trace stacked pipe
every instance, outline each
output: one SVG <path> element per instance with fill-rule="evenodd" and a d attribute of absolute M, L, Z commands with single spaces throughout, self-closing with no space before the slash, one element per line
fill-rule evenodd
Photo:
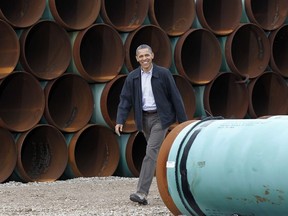
<path fill-rule="evenodd" d="M 124 127 L 124 134 L 119 138 L 113 133 L 120 92 L 127 74 L 138 66 L 135 57 L 135 48 L 144 42 L 151 46 L 155 54 L 155 63 L 170 68 L 182 96 L 189 120 L 210 116 L 222 116 L 226 118 L 256 118 L 265 115 L 287 114 L 287 64 L 285 60 L 287 55 L 287 27 L 285 23 L 287 16 L 287 4 L 286 0 L 274 1 L 223 0 L 215 2 L 202 0 L 162 0 L 138 1 L 92 0 L 94 1 L 19 0 L 12 4 L 9 0 L 0 2 L 0 26 L 1 30 L 0 43 L 0 100 L 1 126 L 5 143 L 0 145 L 6 166 L 0 169 L 0 181 L 18 179 L 22 181 L 51 181 L 61 178 L 68 178 L 84 176 L 104 176 L 116 174 L 123 176 L 138 176 L 146 143 L 142 134 L 136 131 L 132 110 Z"/>

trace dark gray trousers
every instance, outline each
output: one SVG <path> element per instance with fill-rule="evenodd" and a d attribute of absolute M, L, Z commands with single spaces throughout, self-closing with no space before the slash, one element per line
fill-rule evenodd
<path fill-rule="evenodd" d="M 159 150 L 167 132 L 168 128 L 164 129 L 162 129 L 161 123 L 157 113 L 153 114 L 143 114 L 143 133 L 146 139 L 147 143 L 146 154 L 143 160 L 138 183 L 137 188 L 137 192 L 144 193 L 148 195 L 149 191 L 155 172 L 157 159 L 159 151 Z"/>

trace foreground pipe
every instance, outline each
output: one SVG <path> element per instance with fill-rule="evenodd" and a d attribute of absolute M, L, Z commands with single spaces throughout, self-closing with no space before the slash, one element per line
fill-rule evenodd
<path fill-rule="evenodd" d="M 135 0 L 131 1 L 123 0 L 101 0 L 101 9 L 100 14 L 103 21 L 111 26 L 117 30 L 123 32 L 129 32 L 134 30 L 141 26 L 141 25 L 144 21 L 147 15 L 149 6 L 149 2 L 148 0 L 142 1 L 144 0 Z"/>
<path fill-rule="evenodd" d="M 66 70 L 70 62 L 71 58 L 71 49 L 70 40 L 67 32 L 59 25 L 53 21 L 40 21 L 31 27 L 22 31 L 20 38 L 21 51 L 20 58 L 20 62 L 25 71 L 29 72 L 36 76 L 37 78 L 45 80 L 51 80 L 56 78 L 63 74 Z"/>
<path fill-rule="evenodd" d="M 16 132 L 21 132 L 26 131 L 30 129 L 38 123 L 42 116 L 44 111 L 45 103 L 45 99 L 44 94 L 39 82 L 34 76 L 29 73 L 25 72 L 17 72 L 15 71 L 3 79 L 0 84 L 0 126 Z"/>
<path fill-rule="evenodd" d="M 233 32 L 240 23 L 242 12 L 242 4 L 241 0 L 232 0 L 234 1 L 228 0 L 213 1 L 205 0 L 195 0 L 196 4 L 196 10 L 197 18 L 194 24 L 198 28 L 202 27 L 207 29 L 217 35 L 227 35 Z"/>
<path fill-rule="evenodd" d="M 46 120 L 49 124 L 53 125 L 60 130 L 64 132 L 75 132 L 83 128 L 89 121 L 92 115 L 94 102 L 92 92 L 88 83 L 79 75 L 67 73 L 52 81 L 49 81 L 46 85 L 44 90 L 45 94 L 45 105 L 44 116 Z"/>
<path fill-rule="evenodd" d="M 179 215 L 178 209 L 182 215 L 230 215 L 234 214 L 241 215 L 259 215 L 263 216 L 278 215 L 288 215 L 287 200 L 287 180 L 282 177 L 288 175 L 286 164 L 288 149 L 286 143 L 288 136 L 288 121 L 284 119 L 268 119 L 215 120 L 195 121 L 187 126 L 183 124 L 181 132 L 166 137 L 165 142 L 172 146 L 169 150 L 165 149 L 165 151 L 160 150 L 159 156 L 168 157 L 166 164 L 167 180 L 166 194 L 170 194 L 171 198 L 177 209 L 172 212 L 175 215 Z"/>
<path fill-rule="evenodd" d="M 249 105 L 248 114 L 253 118 L 257 118 L 262 116 L 271 115 L 286 115 L 288 108 L 288 88 L 285 79 L 278 74 L 274 72 L 268 71 L 270 72 L 266 72 L 250 82 L 248 85 L 249 95 Z"/>
<path fill-rule="evenodd" d="M 118 75 L 112 80 L 104 84 L 91 84 L 91 88 L 93 93 L 94 101 L 94 107 L 93 114 L 91 119 L 91 123 L 104 125 L 114 130 L 116 124 L 117 110 L 118 105 L 120 101 L 120 94 L 125 81 L 127 75 Z M 134 119 L 134 112 L 132 109 L 123 127 L 123 132 L 127 133 L 136 132 L 136 125 Z"/>
<path fill-rule="evenodd" d="M 273 71 L 277 72 L 283 76 L 284 78 L 288 78 L 288 64 L 287 60 L 288 56 L 288 25 L 286 24 L 271 32 L 268 37 L 270 42 L 271 47 L 271 51 L 270 66 Z"/>
<path fill-rule="evenodd" d="M 138 177 L 140 173 L 142 162 L 145 156 L 146 149 L 147 143 L 143 133 L 139 132 L 132 132 L 134 133 L 127 134 L 123 134 L 122 133 L 120 137 L 118 137 L 118 141 L 120 149 L 120 158 L 118 166 L 114 174 L 114 175 L 124 177 Z"/>
<path fill-rule="evenodd" d="M 218 73 L 220 69 L 222 60 L 221 48 L 219 42 L 215 36 L 211 32 L 207 30 L 202 28 L 203 29 L 191 29 L 186 32 L 181 36 L 177 38 L 171 38 L 171 43 L 173 48 L 174 54 L 173 63 L 171 69 L 173 71 L 175 71 L 182 75 L 192 83 L 195 84 L 206 84 L 213 80 Z M 209 64 L 206 63 L 209 62 Z"/>
<path fill-rule="evenodd" d="M 16 165 L 17 156 L 16 147 L 14 140 L 11 133 L 10 134 L 9 130 L 2 128 L 0 128 L 0 138 L 1 142 L 0 149 L 0 183 L 4 182 L 12 173 Z"/>
<path fill-rule="evenodd" d="M 196 92 L 196 102 L 197 106 L 195 115 L 197 117 L 214 116 L 221 116 L 227 118 L 244 118 L 247 112 L 249 100 L 248 95 L 248 91 L 245 83 L 240 76 L 231 72 L 227 72 L 223 73 L 219 73 L 212 82 L 204 86 L 195 86 L 194 88 Z"/>
<path fill-rule="evenodd" d="M 35 181 L 39 182 L 54 181 L 58 179 L 64 171 L 67 164 L 68 155 L 67 150 L 65 139 L 61 132 L 57 129 L 51 125 L 37 125 L 25 133 L 19 134 L 16 142 L 18 155 L 17 158 L 17 165 L 15 169 L 14 175 L 20 178 L 21 181 L 28 182 Z"/>
<path fill-rule="evenodd" d="M 43 13 L 45 8 L 46 2 L 45 0 L 13 0 L 15 1 L 7 0 L 1 0 L 0 5 L 0 18 L 4 20 L 8 23 L 15 28 L 25 28 L 30 26 L 36 23 L 41 17 Z"/>
<path fill-rule="evenodd" d="M 169 68 L 171 64 L 172 60 L 172 51 L 170 41 L 168 36 L 164 30 L 159 27 L 152 25 L 143 25 L 134 31 L 128 34 L 124 44 L 125 52 L 125 64 L 129 72 L 139 66 L 139 64 L 136 60 L 135 55 L 136 57 L 136 50 L 138 46 L 144 43 L 150 45 L 155 55 L 153 61 L 157 64 L 164 67 Z"/>
<path fill-rule="evenodd" d="M 250 22 L 254 23 L 258 25 L 265 30 L 270 31 L 270 30 L 274 30 L 278 28 L 284 23 L 287 16 L 288 10 L 288 2 L 285 0 L 276 0 L 278 1 L 272 0 L 242 0 L 243 8 L 243 12 L 241 20 L 241 22 Z"/>
<path fill-rule="evenodd" d="M 194 0 L 149 0 L 149 9 L 148 13 L 150 22 L 155 25 L 159 26 L 161 28 L 170 36 L 179 36 L 181 35 L 191 28 L 193 22 L 196 14 L 195 8 L 195 4 Z"/>
<path fill-rule="evenodd" d="M 221 69 L 224 71 L 231 71 L 240 75 L 247 78 L 254 78 L 258 76 L 264 72 L 269 63 L 270 57 L 270 45 L 269 40 L 265 33 L 265 31 L 255 24 L 249 23 L 247 24 L 242 24 L 237 27 L 234 32 L 226 37 L 219 38 L 223 49 L 224 61 Z"/>
<path fill-rule="evenodd" d="M 118 75 L 124 63 L 124 47 L 119 33 L 110 26 L 105 24 L 95 24 L 83 30 L 76 32 L 71 33 L 71 41 L 73 49 L 73 55 L 72 62 L 68 70 L 79 74 L 89 82 L 106 82 L 111 80 Z M 113 51 L 113 55 L 111 55 L 111 51 Z"/>
<path fill-rule="evenodd" d="M 0 40 L 0 79 L 1 79 L 5 77 L 12 72 L 15 68 L 19 59 L 20 51 L 20 47 L 18 38 L 16 33 L 14 30 L 7 22 L 0 20 L 0 33 L 1 31 Z"/>
<path fill-rule="evenodd" d="M 79 0 L 46 0 L 46 4 L 47 6 L 42 18 L 45 19 L 53 19 L 59 24 L 63 27 L 68 30 L 80 30 L 84 29 L 93 24 L 96 20 L 99 14 L 101 5 L 101 0 L 91 0 L 87 1 Z"/>
<path fill-rule="evenodd" d="M 118 165 L 120 156 L 120 152 L 118 142 L 116 136 L 113 131 L 106 127 L 99 125 L 88 124 L 84 128 L 77 132 L 73 134 L 66 134 L 66 140 L 68 148 L 68 163 L 64 173 L 64 175 L 68 178 L 80 177 L 109 176 L 113 175 Z"/>

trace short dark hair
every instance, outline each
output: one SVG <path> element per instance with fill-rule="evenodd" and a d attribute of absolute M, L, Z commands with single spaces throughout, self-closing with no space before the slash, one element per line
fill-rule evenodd
<path fill-rule="evenodd" d="M 138 52 L 140 49 L 147 49 L 152 53 L 153 52 L 151 47 L 149 45 L 145 44 L 142 44 L 138 46 L 136 50 L 136 56 Z"/>

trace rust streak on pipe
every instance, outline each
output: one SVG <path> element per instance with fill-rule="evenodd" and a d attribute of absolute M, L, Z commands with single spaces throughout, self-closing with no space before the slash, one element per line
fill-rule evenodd
<path fill-rule="evenodd" d="M 46 0 L 1 0 L 0 5 L 0 18 L 4 20 L 8 23 L 15 28 L 26 28 L 33 25 L 34 24 L 40 19 L 45 9 L 46 4 Z"/>
<path fill-rule="evenodd" d="M 85 126 L 89 121 L 92 115 L 93 111 L 93 95 L 89 85 L 81 76 L 74 74 L 70 74 L 68 73 L 61 76 L 54 80 L 48 82 L 44 89 L 45 95 L 45 107 L 44 116 L 48 123 L 53 125 L 60 130 L 64 132 L 75 132 L 79 130 Z"/>
<path fill-rule="evenodd" d="M 267 71 L 255 79 L 251 81 L 248 85 L 249 95 L 249 108 L 248 112 L 251 118 L 257 118 L 262 116 L 271 115 L 287 115 L 288 103 L 288 89 L 285 80 L 282 76 L 275 72 Z"/>
<path fill-rule="evenodd" d="M 68 30 L 81 30 L 86 28 L 93 24 L 96 20 L 99 14 L 101 6 L 101 0 L 91 0 L 87 1 L 79 0 L 48 0 L 49 2 L 49 7 L 52 15 L 56 22 L 60 24 L 63 27 Z"/>
<path fill-rule="evenodd" d="M 20 53 L 20 46 L 18 38 L 16 33 L 14 30 L 9 24 L 2 20 L 0 20 L 0 33 L 1 31 L 0 40 L 0 79 L 2 79 L 12 72 L 15 68 L 19 59 Z"/>
<path fill-rule="evenodd" d="M 43 91 L 38 80 L 31 74 L 26 72 L 14 71 L 2 80 L 0 86 L 0 125 L 12 131 L 19 132 L 27 131 L 37 124 L 41 118 L 43 114 L 45 105 L 45 99 Z"/>
<path fill-rule="evenodd" d="M 101 0 L 101 9 L 100 13 L 102 18 L 104 22 L 110 25 L 117 30 L 123 32 L 129 32 L 134 30 L 141 26 L 141 25 L 144 21 L 148 13 L 149 4 L 148 0 L 142 1 L 144 0 L 133 0 L 135 1 L 120 0 L 114 1 L 116 0 Z"/>
<path fill-rule="evenodd" d="M 17 156 L 16 147 L 14 140 L 11 133 L 10 134 L 9 130 L 2 128 L 0 128 L 0 138 L 1 142 L 0 149 L 0 183 L 4 182 L 11 174 L 13 171 L 16 165 Z"/>
<path fill-rule="evenodd" d="M 66 70 L 69 64 L 71 59 L 72 53 L 69 36 L 67 32 L 59 25 L 53 21 L 39 21 L 28 29 L 25 29 L 22 33 L 20 37 L 21 52 L 20 57 L 20 62 L 25 71 L 29 72 L 36 76 L 38 79 L 47 80 L 51 80 L 56 78 L 63 74 Z"/>
<path fill-rule="evenodd" d="M 106 82 L 111 80 L 116 77 L 119 73 L 121 69 L 124 62 L 124 47 L 119 33 L 110 26 L 105 24 L 95 24 L 79 32 L 76 37 L 73 45 L 73 56 L 74 62 L 78 72 L 89 82 Z M 113 55 L 111 52 L 113 49 Z"/>
<path fill-rule="evenodd" d="M 163 31 L 160 27 L 153 25 L 143 25 L 128 35 L 125 41 L 124 47 L 125 49 L 125 64 L 129 71 L 130 71 L 138 67 L 139 65 L 135 57 L 136 53 L 135 52 L 138 46 L 144 43 L 150 45 L 155 55 L 154 62 L 159 65 L 165 67 L 169 68 L 172 62 L 172 50 L 169 38 L 165 31 Z"/>
<path fill-rule="evenodd" d="M 17 160 L 17 165 L 15 171 L 18 176 L 22 181 L 26 182 L 30 182 L 34 181 L 41 182 L 54 181 L 58 179 L 64 171 L 67 164 L 68 156 L 67 148 L 66 144 L 65 139 L 62 133 L 52 125 L 37 125 L 28 131 L 19 135 L 16 142 L 18 155 Z"/>
<path fill-rule="evenodd" d="M 194 20 L 196 13 L 195 8 L 195 4 L 194 0 L 149 0 L 149 9 L 148 13 L 151 23 L 160 27 L 170 36 L 179 36 L 183 34 L 190 29 Z"/>

